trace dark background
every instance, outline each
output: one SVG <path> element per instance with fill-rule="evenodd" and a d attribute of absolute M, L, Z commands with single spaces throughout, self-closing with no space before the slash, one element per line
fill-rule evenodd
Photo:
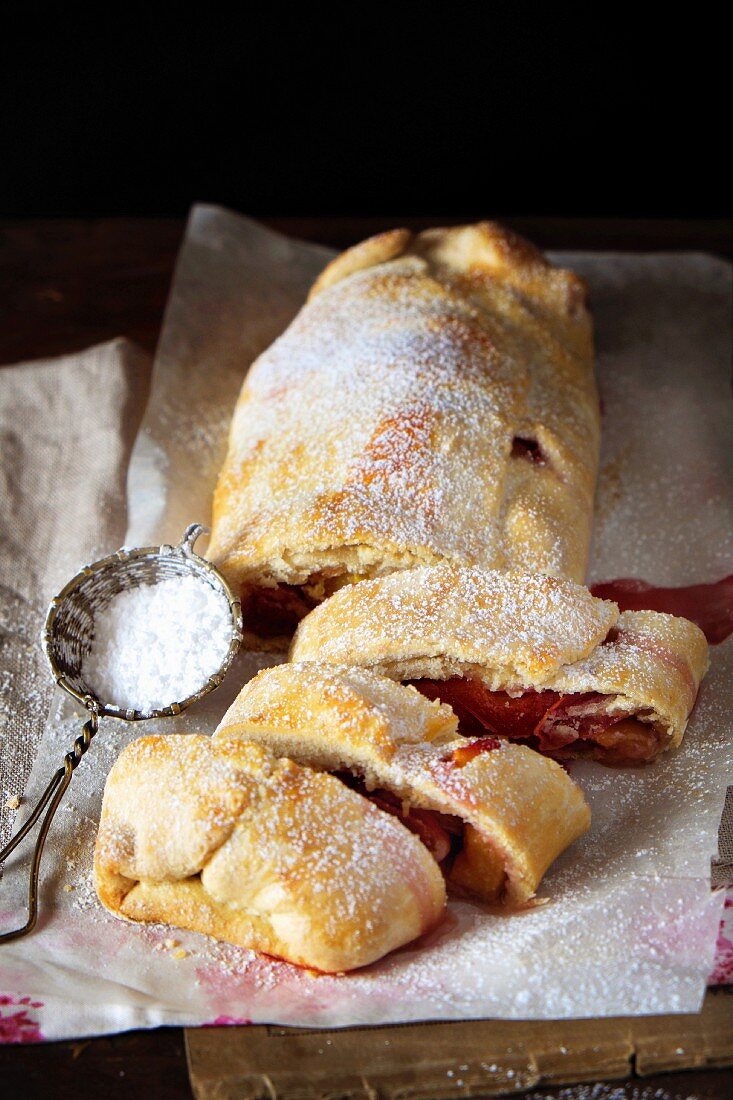
<path fill-rule="evenodd" d="M 40 7 L 24 7 L 22 25 L 12 25 L 13 5 L 6 6 L 0 43 L 0 216 L 183 215 L 194 200 L 218 202 L 254 215 L 415 214 L 719 218 L 731 215 L 728 59 L 715 56 L 727 32 L 713 20 L 713 8 L 686 10 L 683 23 L 668 6 L 646 27 L 642 8 L 426 3 L 422 5 L 272 5 L 234 15 L 222 5 L 170 8 L 164 25 L 150 6 L 49 17 Z"/>

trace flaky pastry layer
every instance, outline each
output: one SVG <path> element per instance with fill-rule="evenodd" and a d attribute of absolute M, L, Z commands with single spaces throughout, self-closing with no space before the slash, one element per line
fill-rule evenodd
<path fill-rule="evenodd" d="M 107 779 L 94 862 L 95 885 L 102 903 L 117 916 L 136 921 L 163 921 L 329 973 L 362 967 L 423 933 L 440 919 L 445 903 L 445 887 L 438 867 L 421 842 L 398 821 L 332 777 L 279 758 L 261 745 L 179 734 L 139 738 L 123 751 Z"/>
<path fill-rule="evenodd" d="M 462 847 L 449 872 L 449 879 L 465 893 L 492 901 L 525 905 L 534 895 L 542 876 L 558 854 L 587 829 L 591 816 L 580 790 L 558 764 L 524 746 L 503 742 L 470 758 L 475 741 L 458 736 L 451 708 L 426 700 L 418 692 L 365 669 L 299 662 L 266 669 L 245 685 L 219 725 L 214 739 L 255 741 L 312 768 L 333 772 L 353 772 L 364 778 L 367 788 L 386 790 L 400 799 L 405 807 L 419 807 L 458 819 L 465 827 Z"/>
<path fill-rule="evenodd" d="M 480 681 L 491 691 L 518 695 L 529 690 L 612 697 L 615 710 L 652 725 L 658 737 L 657 752 L 680 744 L 701 680 L 708 668 L 708 648 L 702 631 L 688 620 L 655 612 L 620 612 L 613 602 L 597 599 L 580 586 L 554 578 L 510 572 L 461 569 L 445 564 L 387 576 L 343 589 L 313 611 L 300 625 L 292 643 L 291 660 L 365 666 L 396 680 L 441 681 L 457 678 Z"/>

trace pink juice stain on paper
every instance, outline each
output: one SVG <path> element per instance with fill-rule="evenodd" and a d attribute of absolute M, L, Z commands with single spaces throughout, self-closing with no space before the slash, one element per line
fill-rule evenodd
<path fill-rule="evenodd" d="M 733 941 L 726 933 L 733 935 L 733 896 L 727 896 L 725 903 L 725 914 L 721 923 L 716 948 L 716 955 L 714 968 L 708 980 L 708 985 L 733 984 Z"/>
<path fill-rule="evenodd" d="M 210 1021 L 205 1022 L 200 1026 L 205 1027 L 236 1026 L 243 1026 L 250 1025 L 254 1022 L 248 1018 L 240 1018 L 222 1015 Z"/>
<path fill-rule="evenodd" d="M 248 1024 L 262 1022 L 274 1012 L 281 1018 L 293 1014 L 301 1018 L 306 1011 L 315 1024 L 320 1013 L 328 1009 L 334 984 L 346 979 L 339 975 L 324 974 L 294 965 L 270 956 L 240 949 L 224 943 L 218 943 L 211 946 L 212 960 L 195 968 L 196 980 L 214 1016 L 208 1026 L 226 1026 L 226 1021 Z"/>
<path fill-rule="evenodd" d="M 594 596 L 615 601 L 622 611 L 650 610 L 684 617 L 696 623 L 703 631 L 710 644 L 719 644 L 733 633 L 733 573 L 714 583 L 705 583 L 681 587 L 659 587 L 637 578 L 621 578 L 591 585 L 591 591 Z"/>
<path fill-rule="evenodd" d="M 43 1041 L 44 1037 L 37 1022 L 29 1013 L 33 1010 L 44 1007 L 42 1001 L 33 1001 L 28 997 L 17 998 L 4 994 L 0 994 L 0 1044 L 18 1044 L 35 1043 Z"/>

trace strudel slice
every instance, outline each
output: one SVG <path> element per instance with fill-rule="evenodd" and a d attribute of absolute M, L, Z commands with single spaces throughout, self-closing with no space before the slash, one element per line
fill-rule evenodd
<path fill-rule="evenodd" d="M 445 886 L 437 865 L 421 841 L 397 819 L 329 775 L 303 767 L 257 744 L 212 739 L 204 735 L 145 736 L 126 747 L 113 767 L 106 784 L 94 863 L 95 886 L 101 901 L 114 915 L 132 921 L 165 922 L 326 972 L 350 970 L 372 962 L 421 935 L 439 921 L 445 908 Z"/>
<path fill-rule="evenodd" d="M 430 702 L 415 690 L 364 669 L 314 664 L 285 664 L 262 671 L 245 686 L 221 722 L 214 739 L 255 741 L 312 769 L 330 772 L 396 817 L 418 835 L 440 865 L 452 890 L 495 905 L 516 906 L 530 903 L 547 868 L 562 851 L 588 828 L 591 815 L 579 788 L 558 764 L 524 746 L 492 738 L 469 739 L 458 734 L 456 717 L 448 706 Z"/>
<path fill-rule="evenodd" d="M 684 618 L 646 611 L 620 613 L 613 602 L 593 597 L 586 589 L 568 581 L 535 574 L 456 568 L 443 563 L 360 583 L 337 593 L 303 620 L 292 643 L 292 660 L 366 666 L 394 679 L 412 683 L 426 696 L 449 703 L 460 717 L 462 733 L 490 733 L 524 743 L 558 758 L 587 755 L 612 764 L 644 763 L 680 743 L 708 663 L 708 647 L 701 629 Z"/>

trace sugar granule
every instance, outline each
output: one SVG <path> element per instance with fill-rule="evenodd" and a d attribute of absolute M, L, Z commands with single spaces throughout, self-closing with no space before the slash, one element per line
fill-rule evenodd
<path fill-rule="evenodd" d="M 83 661 L 84 680 L 102 701 L 148 714 L 185 699 L 199 690 L 222 665 L 232 638 L 232 622 L 229 606 L 224 594 L 207 583 L 192 576 L 169 578 L 158 583 L 126 590 L 114 596 L 98 616 L 91 651 Z"/>

